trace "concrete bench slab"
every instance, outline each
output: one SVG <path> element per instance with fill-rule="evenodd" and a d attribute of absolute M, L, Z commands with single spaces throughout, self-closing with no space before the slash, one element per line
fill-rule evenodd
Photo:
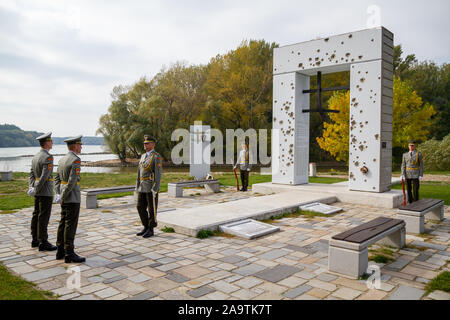
<path fill-rule="evenodd" d="M 82 190 L 81 193 L 81 206 L 86 209 L 92 209 L 97 208 L 97 195 L 118 193 L 135 191 L 135 186 L 133 185 L 131 186 L 121 186 L 115 187 L 99 188 Z"/>
<path fill-rule="evenodd" d="M 406 233 L 412 233 L 419 234 L 425 232 L 425 214 L 431 213 L 433 219 L 441 221 L 444 219 L 444 201 L 435 199 L 422 199 L 397 209 L 398 217 L 406 222 Z"/>
<path fill-rule="evenodd" d="M 171 183 L 168 183 L 168 195 L 172 197 L 182 197 L 183 195 L 183 188 L 186 187 L 195 187 L 204 186 L 207 191 L 216 193 L 219 192 L 220 186 L 219 181 L 217 180 L 196 180 L 192 181 L 187 181 Z"/>
<path fill-rule="evenodd" d="M 405 246 L 405 223 L 403 220 L 380 217 L 371 221 L 334 236 L 329 240 L 329 248 L 328 267 L 330 271 L 346 275 L 356 279 L 367 271 L 368 263 L 368 246 L 376 242 L 401 248 Z"/>

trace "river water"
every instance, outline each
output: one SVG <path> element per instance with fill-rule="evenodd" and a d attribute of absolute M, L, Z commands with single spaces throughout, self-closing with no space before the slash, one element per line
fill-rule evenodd
<path fill-rule="evenodd" d="M 0 171 L 26 172 L 30 172 L 32 158 L 40 149 L 40 147 L 16 147 L 12 148 L 0 148 Z M 107 150 L 105 146 L 99 145 L 83 145 L 82 152 L 79 156 L 82 161 L 87 161 L 91 162 L 105 160 L 117 159 L 118 157 Z M 54 155 L 54 164 L 56 168 L 59 161 L 68 151 L 66 145 L 53 145 L 53 148 L 49 152 Z M 82 172 L 107 173 L 118 172 L 122 170 L 119 168 L 97 167 L 88 167 L 82 166 Z"/>

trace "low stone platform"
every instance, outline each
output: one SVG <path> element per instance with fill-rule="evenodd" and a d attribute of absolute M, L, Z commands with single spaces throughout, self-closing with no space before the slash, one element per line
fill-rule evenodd
<path fill-rule="evenodd" d="M 352 191 L 348 190 L 348 183 L 344 182 L 333 184 L 320 184 L 312 183 L 294 186 L 288 185 L 274 184 L 269 182 L 267 183 L 253 184 L 252 188 L 253 192 L 264 194 L 291 192 L 298 192 L 304 194 L 320 194 L 323 196 L 335 196 L 339 201 L 348 203 L 365 205 L 369 205 L 381 208 L 397 208 L 401 206 L 403 199 L 402 190 L 393 190 L 382 193 L 376 193 L 357 191 Z"/>
<path fill-rule="evenodd" d="M 329 194 L 324 195 L 319 193 L 306 193 L 299 191 L 292 191 L 271 195 L 254 197 L 246 199 L 233 201 L 194 208 L 180 209 L 164 213 L 158 214 L 158 228 L 171 227 L 178 233 L 192 236 L 196 236 L 199 230 L 217 230 L 220 225 L 246 219 L 254 219 L 259 220 L 282 214 L 296 211 L 300 205 L 304 205 L 313 202 L 319 202 L 329 204 L 336 202 L 336 197 Z"/>

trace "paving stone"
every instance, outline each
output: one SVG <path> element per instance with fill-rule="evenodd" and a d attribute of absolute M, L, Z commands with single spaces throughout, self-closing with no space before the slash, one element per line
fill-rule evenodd
<path fill-rule="evenodd" d="M 317 279 L 322 281 L 329 282 L 338 278 L 337 276 L 331 274 L 325 273 L 321 273 L 317 278 Z"/>
<path fill-rule="evenodd" d="M 340 298 L 346 300 L 352 300 L 358 297 L 363 292 L 349 288 L 342 287 L 344 288 L 340 288 L 332 293 L 332 296 Z"/>
<path fill-rule="evenodd" d="M 445 251 L 447 248 L 446 246 L 440 245 L 439 245 L 432 243 L 420 241 L 413 241 L 411 244 L 415 246 L 425 247 L 428 248 L 441 251 Z"/>
<path fill-rule="evenodd" d="M 273 250 L 265 253 L 258 256 L 258 258 L 268 260 L 273 260 L 281 257 L 290 253 L 289 251 L 280 249 L 282 250 Z"/>
<path fill-rule="evenodd" d="M 252 299 L 260 294 L 260 293 L 255 292 L 247 289 L 242 289 L 231 293 L 231 296 L 240 300 L 248 300 Z"/>
<path fill-rule="evenodd" d="M 178 283 L 182 283 L 190 280 L 190 279 L 181 275 L 176 273 L 173 273 L 165 277 L 170 280 Z"/>
<path fill-rule="evenodd" d="M 234 273 L 237 273 L 241 275 L 246 276 L 254 275 L 254 274 L 266 269 L 265 267 L 260 265 L 256 264 L 253 263 L 242 267 L 238 269 L 233 270 Z"/>
<path fill-rule="evenodd" d="M 231 256 L 226 256 L 220 259 L 219 260 L 223 262 L 231 264 L 235 264 L 240 262 L 244 260 L 245 260 L 245 258 L 240 256 L 234 255 L 229 255 Z"/>
<path fill-rule="evenodd" d="M 188 278 L 192 279 L 200 277 L 204 275 L 212 272 L 211 270 L 197 266 L 198 265 L 190 265 L 182 267 L 181 267 L 177 269 L 176 270 L 177 273 L 182 275 Z"/>
<path fill-rule="evenodd" d="M 238 290 L 241 289 L 239 286 L 232 284 L 222 280 L 220 280 L 209 284 L 208 286 L 209 286 L 217 290 L 228 294 L 230 293 Z"/>
<path fill-rule="evenodd" d="M 373 289 L 364 293 L 357 298 L 357 300 L 380 300 L 384 298 L 387 294 L 387 292 L 380 291 L 380 290 Z"/>
<path fill-rule="evenodd" d="M 293 299 L 307 292 L 312 289 L 312 287 L 308 285 L 301 285 L 284 293 L 283 296 L 288 298 Z"/>
<path fill-rule="evenodd" d="M 149 291 L 136 295 L 132 296 L 126 299 L 127 300 L 147 300 L 157 296 L 158 295 L 151 291 Z"/>
<path fill-rule="evenodd" d="M 296 267 L 284 265 L 279 265 L 270 269 L 258 272 L 253 275 L 257 277 L 268 281 L 275 282 L 275 283 L 280 281 L 291 276 L 292 275 L 302 270 Z"/>
<path fill-rule="evenodd" d="M 95 283 L 87 286 L 84 286 L 78 289 L 79 292 L 84 295 L 92 293 L 105 289 L 107 287 L 103 284 L 99 283 Z"/>
<path fill-rule="evenodd" d="M 405 266 L 411 262 L 410 260 L 404 259 L 399 258 L 393 262 L 385 266 L 385 268 L 390 270 L 399 271 L 405 267 Z"/>
<path fill-rule="evenodd" d="M 430 298 L 436 300 L 445 300 L 450 301 L 450 294 L 446 292 L 438 290 L 436 290 L 432 292 L 427 296 Z"/>
<path fill-rule="evenodd" d="M 45 269 L 32 272 L 31 273 L 23 274 L 22 277 L 29 281 L 33 282 L 36 281 L 40 280 L 54 277 L 62 274 L 66 274 L 66 270 L 62 267 L 55 267 L 53 268 Z"/>
<path fill-rule="evenodd" d="M 101 298 L 104 299 L 120 294 L 121 293 L 117 290 L 113 288 L 109 287 L 109 288 L 95 292 L 95 296 L 96 295 Z"/>
<path fill-rule="evenodd" d="M 412 287 L 404 285 L 400 285 L 391 295 L 388 299 L 391 300 L 420 300 L 421 298 L 425 293 L 425 291 Z"/>
<path fill-rule="evenodd" d="M 430 271 L 432 270 L 427 270 L 422 268 L 418 268 L 411 266 L 406 266 L 402 271 L 402 273 L 405 273 L 410 274 L 415 276 L 419 276 L 423 278 L 430 279 L 430 280 L 434 278 L 438 275 L 438 272 Z"/>
<path fill-rule="evenodd" d="M 336 290 L 337 286 L 331 283 L 321 281 L 319 280 L 313 279 L 306 283 L 309 285 L 315 288 L 317 288 L 328 291 L 332 291 Z"/>
<path fill-rule="evenodd" d="M 310 272 L 305 271 L 301 271 L 295 274 L 295 275 L 302 278 L 309 280 L 316 277 L 316 275 Z"/>
<path fill-rule="evenodd" d="M 108 279 L 107 279 L 102 282 L 105 284 L 110 284 L 127 278 L 126 276 L 121 275 Z"/>
<path fill-rule="evenodd" d="M 415 258 L 415 261 L 419 261 L 423 262 L 430 258 L 433 255 L 429 254 L 421 253 L 423 254 L 421 254 Z"/>
<path fill-rule="evenodd" d="M 128 278 L 129 280 L 134 282 L 137 283 L 141 283 L 151 279 L 151 278 L 146 275 L 141 273 L 142 274 L 135 275 L 137 276 L 130 277 Z"/>
<path fill-rule="evenodd" d="M 118 261 L 120 262 L 116 262 L 105 265 L 107 266 L 105 267 L 113 269 L 115 268 L 127 265 L 130 263 L 126 261 Z"/>
<path fill-rule="evenodd" d="M 100 256 L 95 256 L 93 257 L 88 257 L 86 260 L 85 264 L 91 267 L 100 267 L 108 265 L 114 262 L 110 260 L 102 257 Z"/>
<path fill-rule="evenodd" d="M 198 298 L 210 293 L 211 293 L 217 290 L 207 286 L 204 286 L 202 287 L 188 291 L 187 293 L 191 296 L 195 298 Z"/>

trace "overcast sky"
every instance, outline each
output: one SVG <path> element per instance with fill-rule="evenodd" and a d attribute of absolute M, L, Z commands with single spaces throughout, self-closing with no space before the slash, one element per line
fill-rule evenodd
<path fill-rule="evenodd" d="M 111 100 L 109 95 L 115 85 L 133 83 L 143 76 L 152 77 L 164 66 L 181 60 L 194 64 L 207 64 L 210 58 L 236 48 L 245 39 L 262 39 L 284 45 L 367 28 L 367 23 L 377 23 L 377 15 L 381 18 L 381 24 L 395 34 L 395 44 L 402 44 L 405 54 L 415 53 L 419 60 L 432 60 L 440 64 L 450 62 L 449 28 L 450 0 L 444 0 L 402 0 L 376 1 L 354 0 L 286 1 L 246 0 L 136 1 L 60 1 L 16 1 L 0 0 L 0 124 L 7 123 L 15 124 L 23 129 L 43 132 L 52 131 L 54 136 L 95 135 L 99 117 L 106 112 Z M 379 6 L 379 14 L 373 10 L 372 5 Z"/>

